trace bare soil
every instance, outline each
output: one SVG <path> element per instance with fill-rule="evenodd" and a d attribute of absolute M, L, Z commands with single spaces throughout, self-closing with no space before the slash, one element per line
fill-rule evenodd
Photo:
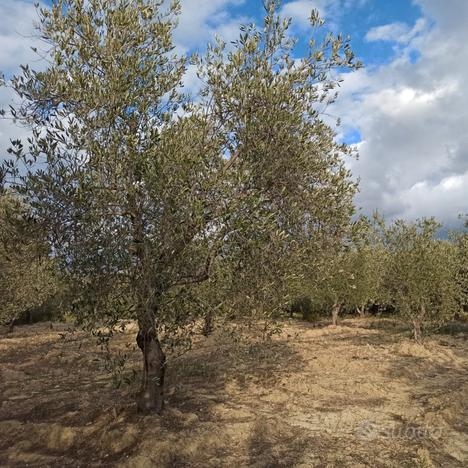
<path fill-rule="evenodd" d="M 140 468 L 151 467 L 431 467 L 468 467 L 468 348 L 465 334 L 438 335 L 418 345 L 408 339 L 409 333 L 395 321 L 387 319 L 346 319 L 336 327 L 292 321 L 285 324 L 283 333 L 269 341 L 246 339 L 237 345 L 223 336 L 197 337 L 192 351 L 170 362 L 167 374 L 166 409 L 162 417 L 138 415 L 132 398 L 138 388 L 137 379 L 116 389 L 113 377 L 103 369 L 100 352 L 92 339 L 81 333 L 62 335 L 65 324 L 20 326 L 11 334 L 0 336 L 0 466 L 115 466 Z M 129 354 L 129 373 L 139 369 L 139 352 L 134 344 L 135 329 L 130 328 L 115 340 L 113 351 Z"/>

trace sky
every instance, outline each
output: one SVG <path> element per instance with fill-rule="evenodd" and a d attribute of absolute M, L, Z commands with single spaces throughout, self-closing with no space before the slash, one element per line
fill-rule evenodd
<path fill-rule="evenodd" d="M 304 45 L 312 32 L 307 20 L 313 7 L 318 9 L 330 30 L 351 36 L 352 49 L 366 67 L 357 71 L 344 73 L 338 100 L 326 113 L 341 118 L 342 124 L 337 130 L 337 138 L 358 148 L 359 160 L 349 160 L 348 164 L 354 176 L 360 180 L 360 191 L 355 200 L 361 213 L 368 214 L 378 210 L 389 219 L 401 218 L 411 220 L 422 217 L 434 216 L 452 229 L 460 226 L 459 214 L 468 212 L 468 77 L 468 0 L 283 0 L 281 14 L 292 18 L 292 33 L 301 39 L 295 53 L 299 59 L 305 52 Z M 240 24 L 262 21 L 262 0 L 182 0 L 182 14 L 175 35 L 176 50 L 183 52 L 201 51 L 217 33 L 227 41 L 236 39 Z M 8 77 L 17 72 L 20 64 L 29 64 L 33 69 L 42 66 L 30 48 L 34 42 L 32 25 L 37 17 L 33 4 L 35 0 L 0 0 L 0 70 Z M 0 159 L 5 155 L 10 138 L 24 138 L 28 131 L 7 121 L 0 121 Z M 189 69 L 185 82 L 188 90 L 196 90 L 197 84 L 194 72 Z M 0 92 L 0 108 L 5 108 L 14 98 L 3 88 Z"/>

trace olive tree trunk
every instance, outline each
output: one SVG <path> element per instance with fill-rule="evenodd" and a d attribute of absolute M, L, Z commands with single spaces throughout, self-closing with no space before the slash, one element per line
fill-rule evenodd
<path fill-rule="evenodd" d="M 336 326 L 338 323 L 338 318 L 341 307 L 341 304 L 335 303 L 332 308 L 332 322 L 333 326 Z"/>
<path fill-rule="evenodd" d="M 207 311 L 204 317 L 202 329 L 202 332 L 203 336 L 207 337 L 211 335 L 214 329 L 213 316 L 212 312 L 211 311 Z"/>
<path fill-rule="evenodd" d="M 413 331 L 413 337 L 416 342 L 420 342 L 422 337 L 421 325 L 421 321 L 419 319 L 415 319 L 412 321 Z"/>
<path fill-rule="evenodd" d="M 420 312 L 418 316 L 414 317 L 412 321 L 413 331 L 413 336 L 415 341 L 420 342 L 422 339 L 422 324 L 424 320 L 426 313 L 426 308 L 424 304 L 421 304 L 420 308 Z"/>
<path fill-rule="evenodd" d="M 145 226 L 141 207 L 142 203 L 139 194 L 130 194 L 128 201 L 130 207 L 131 219 L 133 230 L 133 243 L 130 253 L 135 260 L 134 289 L 138 296 L 137 314 L 139 330 L 136 338 L 137 344 L 143 354 L 143 370 L 141 388 L 136 399 L 138 411 L 145 414 L 152 413 L 161 414 L 164 405 L 163 394 L 166 359 L 156 332 L 156 322 L 157 308 L 155 304 L 154 292 L 155 288 L 148 279 L 148 255 L 145 246 Z"/>
<path fill-rule="evenodd" d="M 18 321 L 19 315 L 20 314 L 15 314 L 13 318 L 10 321 L 8 325 L 8 333 L 12 333 L 14 331 L 14 327 L 15 327 Z"/>
<path fill-rule="evenodd" d="M 151 327 L 141 327 L 137 335 L 136 341 L 143 354 L 143 371 L 141 387 L 140 391 L 137 396 L 137 407 L 138 411 L 146 414 L 151 413 L 161 414 L 164 404 L 163 395 L 166 358 L 159 341 L 154 326 Z"/>

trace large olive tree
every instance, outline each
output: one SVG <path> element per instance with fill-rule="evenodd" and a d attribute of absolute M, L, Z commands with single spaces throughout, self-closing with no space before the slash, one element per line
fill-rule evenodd
<path fill-rule="evenodd" d="M 250 305 L 274 294 L 290 258 L 300 258 L 303 240 L 341 225 L 351 214 L 354 189 L 342 159 L 350 150 L 334 141 L 334 132 L 319 118 L 325 104 L 332 99 L 337 80 L 332 74 L 332 69 L 356 66 L 347 41 L 328 35 L 320 46 L 310 42 L 310 51 L 301 61 L 293 58 L 295 42 L 288 36 L 289 20 L 279 19 L 277 1 L 267 1 L 265 25 L 244 27 L 238 40 L 229 51 L 221 40 L 209 47 L 205 56 L 193 58 L 206 87 L 192 102 L 180 92 L 187 60 L 174 54 L 172 36 L 180 6 L 178 1 L 144 0 L 55 0 L 51 9 L 40 9 L 39 32 L 47 47 L 47 67 L 38 73 L 25 67 L 21 75 L 8 82 L 23 100 L 22 107 L 13 110 L 15 118 L 33 129 L 26 146 L 17 141 L 11 151 L 24 166 L 13 165 L 7 169 L 16 187 L 29 202 L 37 220 L 46 226 L 55 258 L 60 259 L 64 273 L 71 276 L 77 292 L 75 309 L 82 323 L 115 326 L 122 317 L 133 317 L 138 323 L 137 341 L 144 358 L 142 388 L 137 400 L 140 410 L 161 412 L 166 361 L 164 347 L 185 334 L 202 314 L 197 297 L 200 284 L 226 277 L 231 284 L 222 286 L 224 302 L 242 295 L 242 283 L 249 292 Z M 315 13 L 310 17 L 313 27 L 321 22 Z"/>

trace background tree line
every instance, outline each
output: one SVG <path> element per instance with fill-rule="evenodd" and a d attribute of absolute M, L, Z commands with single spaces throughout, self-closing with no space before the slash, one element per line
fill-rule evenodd
<path fill-rule="evenodd" d="M 338 248 L 326 249 L 317 252 L 316 258 L 306 268 L 303 278 L 296 287 L 303 292 L 290 305 L 290 310 L 303 313 L 304 318 L 313 319 L 328 312 L 331 316 L 333 324 L 337 323 L 340 310 L 363 315 L 368 312 L 391 311 L 410 325 L 415 339 L 420 341 L 424 332 L 428 332 L 454 318 L 465 318 L 468 307 L 468 268 L 468 232 L 462 230 L 451 233 L 448 239 L 439 239 L 438 234 L 442 226 L 433 219 L 422 219 L 411 223 L 400 219 L 388 224 L 377 214 L 371 219 L 364 217 L 349 225 L 349 232 L 343 238 Z"/>

